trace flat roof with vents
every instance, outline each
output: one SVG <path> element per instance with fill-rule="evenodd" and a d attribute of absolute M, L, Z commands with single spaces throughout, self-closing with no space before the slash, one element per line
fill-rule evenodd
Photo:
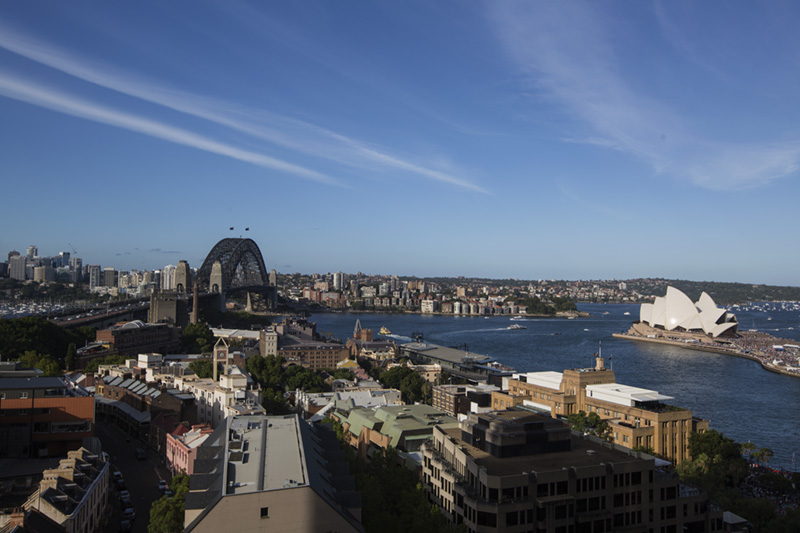
<path fill-rule="evenodd" d="M 587 385 L 586 390 L 586 394 L 587 398 L 592 398 L 611 402 L 619 405 L 634 406 L 638 403 L 654 402 L 664 400 L 671 400 L 675 398 L 661 394 L 656 391 L 637 387 L 629 386 L 613 383 L 607 384 Z"/>

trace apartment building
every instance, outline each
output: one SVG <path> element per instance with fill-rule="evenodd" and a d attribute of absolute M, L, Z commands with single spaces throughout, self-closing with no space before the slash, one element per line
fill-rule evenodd
<path fill-rule="evenodd" d="M 80 533 L 104 530 L 108 520 L 108 512 L 110 481 L 110 464 L 106 459 L 104 454 L 96 455 L 81 446 L 78 450 L 68 452 L 66 459 L 62 459 L 56 468 L 44 470 L 44 476 L 37 489 L 24 505 L 25 510 L 35 509 L 62 527 L 66 533 Z"/>
<path fill-rule="evenodd" d="M 619 531 L 654 533 L 702 533 L 722 531 L 722 512 L 711 508 L 698 490 L 681 484 L 675 475 L 656 469 L 654 458 L 596 439 L 572 433 L 563 421 L 521 409 L 470 415 L 458 428 L 434 427 L 432 439 L 424 444 L 422 479 L 431 499 L 454 524 L 463 524 L 469 533 L 481 532 L 592 533 Z"/>
<path fill-rule="evenodd" d="M 193 396 L 197 406 L 197 424 L 208 424 L 215 429 L 227 416 L 264 413 L 260 403 L 260 391 L 250 388 L 248 384 L 248 378 L 236 367 L 231 367 L 226 373 L 220 376 L 217 382 L 210 378 L 199 378 L 195 375 L 176 376 L 173 381 L 174 387 L 182 392 Z"/>
<path fill-rule="evenodd" d="M 549 371 L 515 374 L 508 381 L 506 391 L 492 393 L 492 409 L 497 410 L 522 405 L 548 412 L 555 418 L 566 418 L 571 414 L 583 411 L 587 414 L 594 412 L 611 425 L 613 442 L 629 448 L 646 448 L 678 464 L 690 458 L 688 447 L 689 434 L 693 432 L 701 433 L 708 430 L 708 421 L 693 417 L 691 410 L 665 403 L 673 398 L 653 390 L 618 384 L 613 371 L 605 367 L 603 358 L 597 356 L 595 367 L 566 370 L 562 373 Z"/>

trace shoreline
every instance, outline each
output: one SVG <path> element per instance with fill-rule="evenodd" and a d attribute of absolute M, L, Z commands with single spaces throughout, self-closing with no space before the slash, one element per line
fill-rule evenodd
<path fill-rule="evenodd" d="M 613 333 L 611 337 L 616 338 L 674 346 L 685 349 L 730 355 L 750 360 L 759 363 L 762 368 L 773 373 L 789 376 L 796 378 L 800 378 L 800 372 L 795 372 L 787 371 L 765 362 L 762 359 L 755 355 L 743 353 L 737 350 L 719 347 L 710 346 L 706 346 L 698 344 L 690 344 L 685 342 L 646 337 L 624 333 Z"/>
<path fill-rule="evenodd" d="M 466 314 L 458 314 L 437 312 L 431 313 L 423 313 L 419 311 L 409 310 L 396 311 L 374 310 L 358 310 L 318 309 L 320 310 L 308 311 L 309 315 L 320 314 L 385 314 L 435 316 L 457 317 L 476 318 L 507 318 L 519 316 L 523 318 L 548 318 L 552 319 L 565 318 L 588 318 L 592 314 L 584 311 L 574 311 L 558 312 L 554 315 L 542 314 L 514 314 L 492 315 Z M 276 313 L 275 316 L 283 316 L 283 313 Z"/>

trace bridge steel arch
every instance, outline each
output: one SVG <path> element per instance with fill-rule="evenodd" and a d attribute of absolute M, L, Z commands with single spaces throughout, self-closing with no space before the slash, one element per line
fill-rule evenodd
<path fill-rule="evenodd" d="M 269 279 L 263 257 L 258 246 L 251 238 L 224 238 L 215 244 L 198 271 L 196 279 L 200 290 L 210 291 L 210 278 L 212 267 L 215 261 L 219 261 L 222 267 L 222 272 L 224 292 L 226 294 L 239 290 L 250 290 L 256 292 L 268 292 L 269 287 Z"/>

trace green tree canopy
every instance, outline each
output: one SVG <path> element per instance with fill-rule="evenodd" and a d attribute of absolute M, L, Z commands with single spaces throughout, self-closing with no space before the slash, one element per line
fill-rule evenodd
<path fill-rule="evenodd" d="M 61 375 L 61 369 L 57 360 L 48 354 L 42 354 L 31 351 L 26 351 L 20 359 L 20 361 L 24 367 L 32 368 L 36 368 L 42 371 L 45 376 L 57 376 Z"/>
<path fill-rule="evenodd" d="M 287 390 L 291 391 L 299 389 L 302 389 L 308 392 L 322 392 L 324 385 L 323 381 L 320 375 L 316 372 L 298 365 L 290 365 L 285 371 L 283 379 Z"/>
<path fill-rule="evenodd" d="M 26 351 L 30 351 L 51 356 L 62 365 L 69 345 L 83 346 L 88 340 L 95 340 L 95 329 L 88 328 L 65 329 L 42 318 L 36 317 L 25 317 L 0 321 L 0 359 L 5 360 L 18 360 Z"/>
<path fill-rule="evenodd" d="M 405 366 L 398 366 L 384 372 L 380 376 L 380 381 L 384 386 L 400 390 L 405 397 L 408 403 L 423 402 L 426 398 L 427 394 L 430 389 L 430 385 L 414 370 Z"/>
<path fill-rule="evenodd" d="M 571 429 L 592 435 L 610 441 L 612 437 L 612 431 L 608 423 L 601 418 L 596 412 L 591 412 L 587 415 L 584 411 L 568 415 L 567 422 Z"/>
<path fill-rule="evenodd" d="M 148 525 L 148 533 L 181 533 L 184 529 L 185 498 L 189 487 L 189 476 L 185 474 L 180 474 L 172 478 L 170 484 L 170 488 L 173 492 L 173 496 L 163 496 L 152 504 L 150 511 L 150 519 Z"/>
<path fill-rule="evenodd" d="M 211 359 L 197 359 L 188 364 L 188 368 L 192 370 L 198 377 L 203 378 L 213 378 L 213 365 Z M 218 373 L 221 373 L 222 369 L 221 367 L 221 363 L 217 363 L 218 367 Z"/>
<path fill-rule="evenodd" d="M 207 353 L 211 352 L 215 342 L 213 334 L 210 328 L 204 323 L 198 323 L 194 324 L 188 324 L 183 330 L 181 336 L 182 343 L 186 351 L 190 353 Z"/>

